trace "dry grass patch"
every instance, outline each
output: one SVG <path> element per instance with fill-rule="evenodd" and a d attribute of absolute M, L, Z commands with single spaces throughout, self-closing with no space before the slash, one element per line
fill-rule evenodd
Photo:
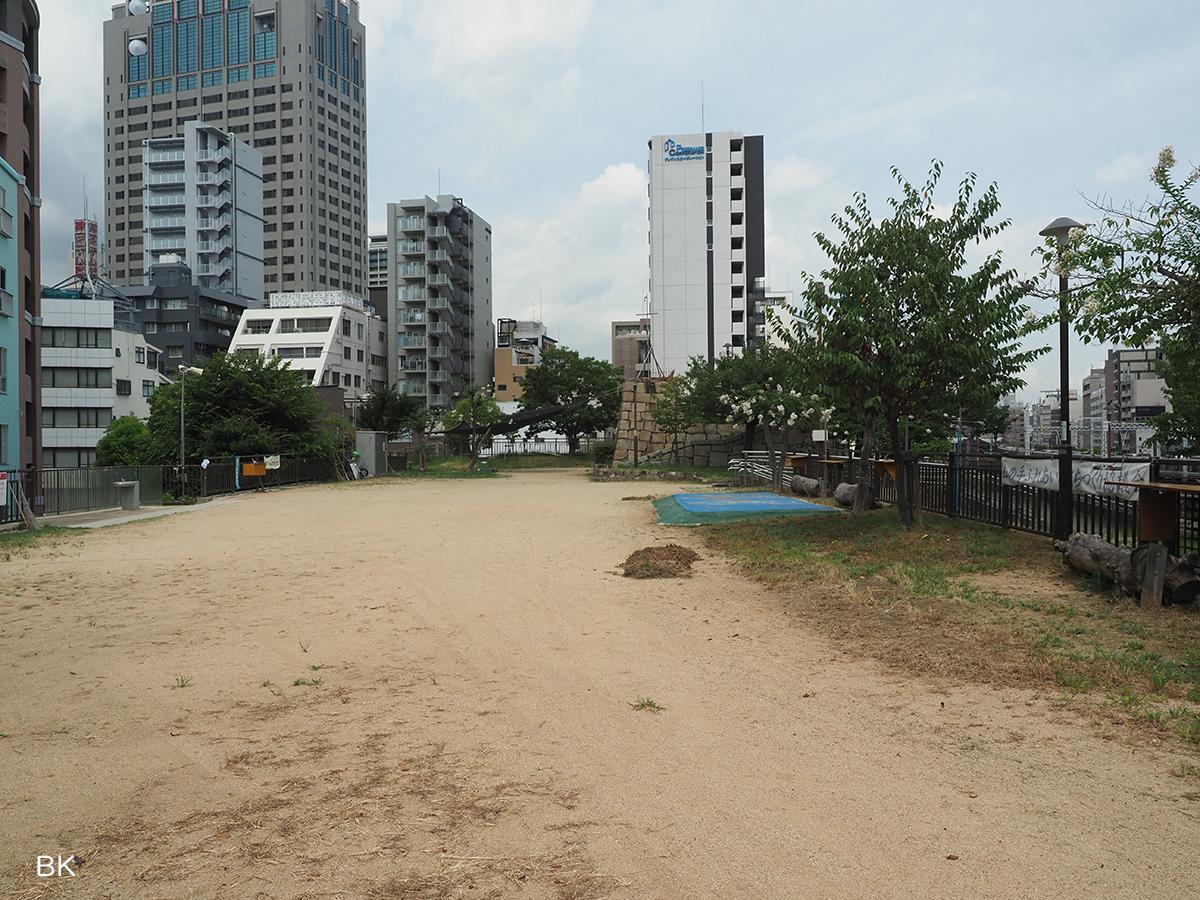
<path fill-rule="evenodd" d="M 1060 690 L 1077 708 L 1090 708 L 1106 721 L 1121 723 L 1126 734 L 1172 735 L 1200 745 L 1200 614 L 1174 606 L 1154 616 L 1065 569 L 1049 540 L 970 522 L 929 515 L 912 533 L 901 529 L 892 510 L 882 510 L 861 516 L 758 520 L 714 525 L 701 530 L 709 546 L 734 556 L 749 574 L 785 595 L 789 613 L 852 650 L 911 674 L 1016 687 Z"/>
<path fill-rule="evenodd" d="M 674 544 L 668 544 L 635 551 L 622 565 L 624 577 L 637 578 L 673 578 L 690 576 L 692 564 L 701 557 L 689 548 Z"/>

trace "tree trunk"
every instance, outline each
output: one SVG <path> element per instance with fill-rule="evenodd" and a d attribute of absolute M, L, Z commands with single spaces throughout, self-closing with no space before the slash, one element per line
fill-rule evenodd
<path fill-rule="evenodd" d="M 917 455 L 903 446 L 898 418 L 890 417 L 888 422 L 889 434 L 893 447 L 893 457 L 896 463 L 896 484 L 898 517 L 903 527 L 909 531 L 918 523 L 918 504 L 916 500 L 916 468 L 915 463 Z"/>
<path fill-rule="evenodd" d="M 578 434 L 569 433 L 565 435 L 568 442 L 568 455 L 574 457 L 577 452 L 580 438 Z"/>
<path fill-rule="evenodd" d="M 874 471 L 872 471 L 875 439 L 874 431 L 875 425 L 874 414 L 866 413 L 863 418 L 863 426 L 862 443 L 860 449 L 860 463 L 854 500 L 853 512 L 858 513 L 873 509 L 875 505 L 875 496 L 873 484 Z"/>
<path fill-rule="evenodd" d="M 757 432 L 757 422 L 748 422 L 745 426 L 743 441 L 743 450 L 753 450 L 754 442 Z"/>

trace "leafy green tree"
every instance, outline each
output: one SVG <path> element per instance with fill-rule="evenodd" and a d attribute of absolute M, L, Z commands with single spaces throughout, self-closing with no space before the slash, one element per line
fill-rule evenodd
<path fill-rule="evenodd" d="M 389 439 L 394 439 L 403 431 L 411 428 L 414 417 L 424 405 L 423 400 L 417 397 L 400 393 L 396 386 L 391 386 L 384 389 L 371 391 L 359 405 L 356 418 L 358 428 L 368 431 L 385 432 Z"/>
<path fill-rule="evenodd" d="M 679 462 L 679 435 L 694 423 L 687 402 L 687 383 L 684 377 L 675 376 L 658 383 L 656 387 L 656 404 L 652 415 L 655 422 L 661 429 L 672 437 L 672 461 L 677 466 Z"/>
<path fill-rule="evenodd" d="M 563 434 L 568 442 L 569 453 L 573 456 L 577 452 L 581 438 L 616 426 L 623 373 L 619 367 L 591 357 L 583 357 L 579 353 L 563 347 L 552 347 L 543 352 L 541 363 L 526 372 L 520 404 L 523 410 L 534 410 L 555 407 L 566 407 L 541 424 L 531 427 L 528 431 L 554 430 Z"/>
<path fill-rule="evenodd" d="M 467 430 L 470 460 L 469 469 L 473 470 L 477 467 L 479 455 L 485 443 L 490 442 L 495 427 L 503 421 L 504 415 L 498 404 L 487 389 L 475 389 L 464 395 L 446 415 L 444 423 L 447 430 L 460 429 Z"/>
<path fill-rule="evenodd" d="M 410 425 L 413 437 L 413 443 L 417 451 L 419 471 L 425 471 L 428 463 L 428 450 L 431 434 L 440 426 L 442 419 L 441 414 L 436 409 L 423 405 L 410 417 Z"/>
<path fill-rule="evenodd" d="M 146 424 L 136 416 L 128 415 L 113 419 L 107 427 L 104 435 L 99 441 L 96 448 L 96 466 L 133 466 L 152 465 L 157 463 L 152 435 Z"/>
<path fill-rule="evenodd" d="M 1087 339 L 1141 347 L 1160 342 L 1165 356 L 1164 374 L 1174 411 L 1156 419 L 1157 441 L 1200 443 L 1200 386 L 1196 358 L 1200 341 L 1200 197 L 1196 197 L 1200 183 L 1200 166 L 1180 178 L 1173 149 L 1164 147 L 1150 176 L 1159 196 L 1140 204 L 1129 203 L 1119 207 L 1097 202 L 1093 204 L 1101 219 L 1085 229 L 1075 229 L 1063 254 L 1048 243 L 1043 253 L 1048 268 L 1068 271 L 1073 277 L 1071 298 L 1079 330 Z"/>
<path fill-rule="evenodd" d="M 943 166 L 935 160 L 923 186 L 914 186 L 893 169 L 900 193 L 889 200 L 890 214 L 877 222 L 860 192 L 842 213 L 831 217 L 838 236 L 815 236 L 830 261 L 818 278 L 808 278 L 792 336 L 806 349 L 837 408 L 848 407 L 862 427 L 857 510 L 873 506 L 870 465 L 879 431 L 887 435 L 897 461 L 897 504 L 902 524 L 911 528 L 916 521 L 916 454 L 903 446 L 901 428 L 907 416 L 979 419 L 1002 395 L 1022 385 L 1021 372 L 1048 348 L 1021 350 L 1021 340 L 1045 325 L 1024 302 L 1035 286 L 1004 266 L 1000 251 L 991 251 L 978 266 L 967 263 L 967 248 L 1000 234 L 1010 223 L 996 218 L 1001 207 L 995 183 L 976 196 L 976 175 L 966 175 L 949 210 L 936 209 L 934 201 Z"/>
<path fill-rule="evenodd" d="M 284 360 L 265 358 L 258 354 L 217 354 L 205 363 L 202 374 L 186 375 L 186 449 L 189 462 L 206 457 L 275 453 L 334 458 L 339 446 L 326 409 L 302 373 L 288 368 Z M 159 386 L 150 399 L 151 412 L 148 423 L 158 460 L 167 464 L 179 461 L 180 383 Z"/>

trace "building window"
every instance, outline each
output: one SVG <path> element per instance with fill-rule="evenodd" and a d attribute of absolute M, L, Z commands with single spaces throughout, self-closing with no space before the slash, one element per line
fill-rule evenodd
<path fill-rule="evenodd" d="M 0 394 L 8 394 L 8 372 L 7 367 L 8 353 L 6 348 L 0 346 Z"/>
<path fill-rule="evenodd" d="M 176 26 L 176 74 L 194 72 L 198 67 L 198 24 L 195 20 L 179 21 Z"/>
<path fill-rule="evenodd" d="M 228 82 L 232 83 L 244 81 L 249 79 L 248 67 L 243 66 L 236 68 L 232 68 L 228 70 Z"/>
<path fill-rule="evenodd" d="M 154 78 L 160 78 L 174 74 L 173 69 L 173 24 L 154 25 L 152 32 L 152 73 Z M 155 9 L 155 15 L 157 15 L 160 8 Z M 168 17 L 170 12 L 168 7 Z"/>
<path fill-rule="evenodd" d="M 193 75 L 189 75 L 177 78 L 176 90 L 181 91 L 190 91 L 197 89 L 197 76 Z M 180 120 L 184 122 L 191 119 Z M 190 118 L 196 118 L 194 116 Z"/>
<path fill-rule="evenodd" d="M 142 396 L 146 398 L 150 397 L 155 388 L 155 382 L 150 380 L 142 380 Z"/>
<path fill-rule="evenodd" d="M 173 345 L 167 347 L 167 353 L 169 358 L 174 359 L 181 359 L 183 356 L 183 349 L 182 345 Z"/>
<path fill-rule="evenodd" d="M 249 62 L 249 11 L 229 12 L 227 23 L 228 27 L 228 40 L 227 44 L 228 64 L 233 65 L 243 64 Z"/>
<path fill-rule="evenodd" d="M 117 379 L 116 384 L 116 392 L 118 396 L 131 396 L 131 380 Z"/>
<path fill-rule="evenodd" d="M 267 78 L 276 76 L 276 64 L 273 62 L 267 63 L 254 64 L 254 78 Z"/>

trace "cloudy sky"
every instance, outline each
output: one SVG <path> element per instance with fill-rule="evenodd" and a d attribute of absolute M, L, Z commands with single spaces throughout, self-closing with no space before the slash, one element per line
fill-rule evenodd
<path fill-rule="evenodd" d="M 1195 85 L 1200 82 L 1200 6 L 1191 0 L 1033 2 L 813 0 L 718 2 L 711 0 L 361 0 L 368 45 L 369 192 L 372 228 L 381 229 L 387 201 L 443 189 L 458 195 L 494 226 L 495 313 L 518 317 L 541 314 L 554 334 L 581 351 L 608 356 L 608 321 L 640 312 L 647 285 L 646 142 L 651 134 L 700 131 L 702 84 L 705 127 L 765 135 L 768 275 L 773 288 L 797 288 L 823 261 L 811 237 L 859 189 L 881 205 L 891 188 L 889 166 L 919 179 L 933 156 L 945 161 L 948 187 L 969 169 L 996 183 L 1012 226 L 1001 242 L 1013 265 L 1028 268 L 1038 229 L 1060 214 L 1087 220 L 1086 198 L 1143 199 L 1156 150 L 1171 143 L 1184 163 L 1200 161 L 1200 118 L 1194 114 Z M 100 207 L 102 168 L 101 24 L 112 5 L 104 0 L 42 0 L 44 276 L 50 282 L 66 275 L 71 220 L 82 211 L 85 190 Z M 1057 384 L 1057 357 L 1046 357 L 1028 373 L 1028 397 Z M 1075 385 L 1104 351 L 1075 343 L 1072 368 Z"/>

